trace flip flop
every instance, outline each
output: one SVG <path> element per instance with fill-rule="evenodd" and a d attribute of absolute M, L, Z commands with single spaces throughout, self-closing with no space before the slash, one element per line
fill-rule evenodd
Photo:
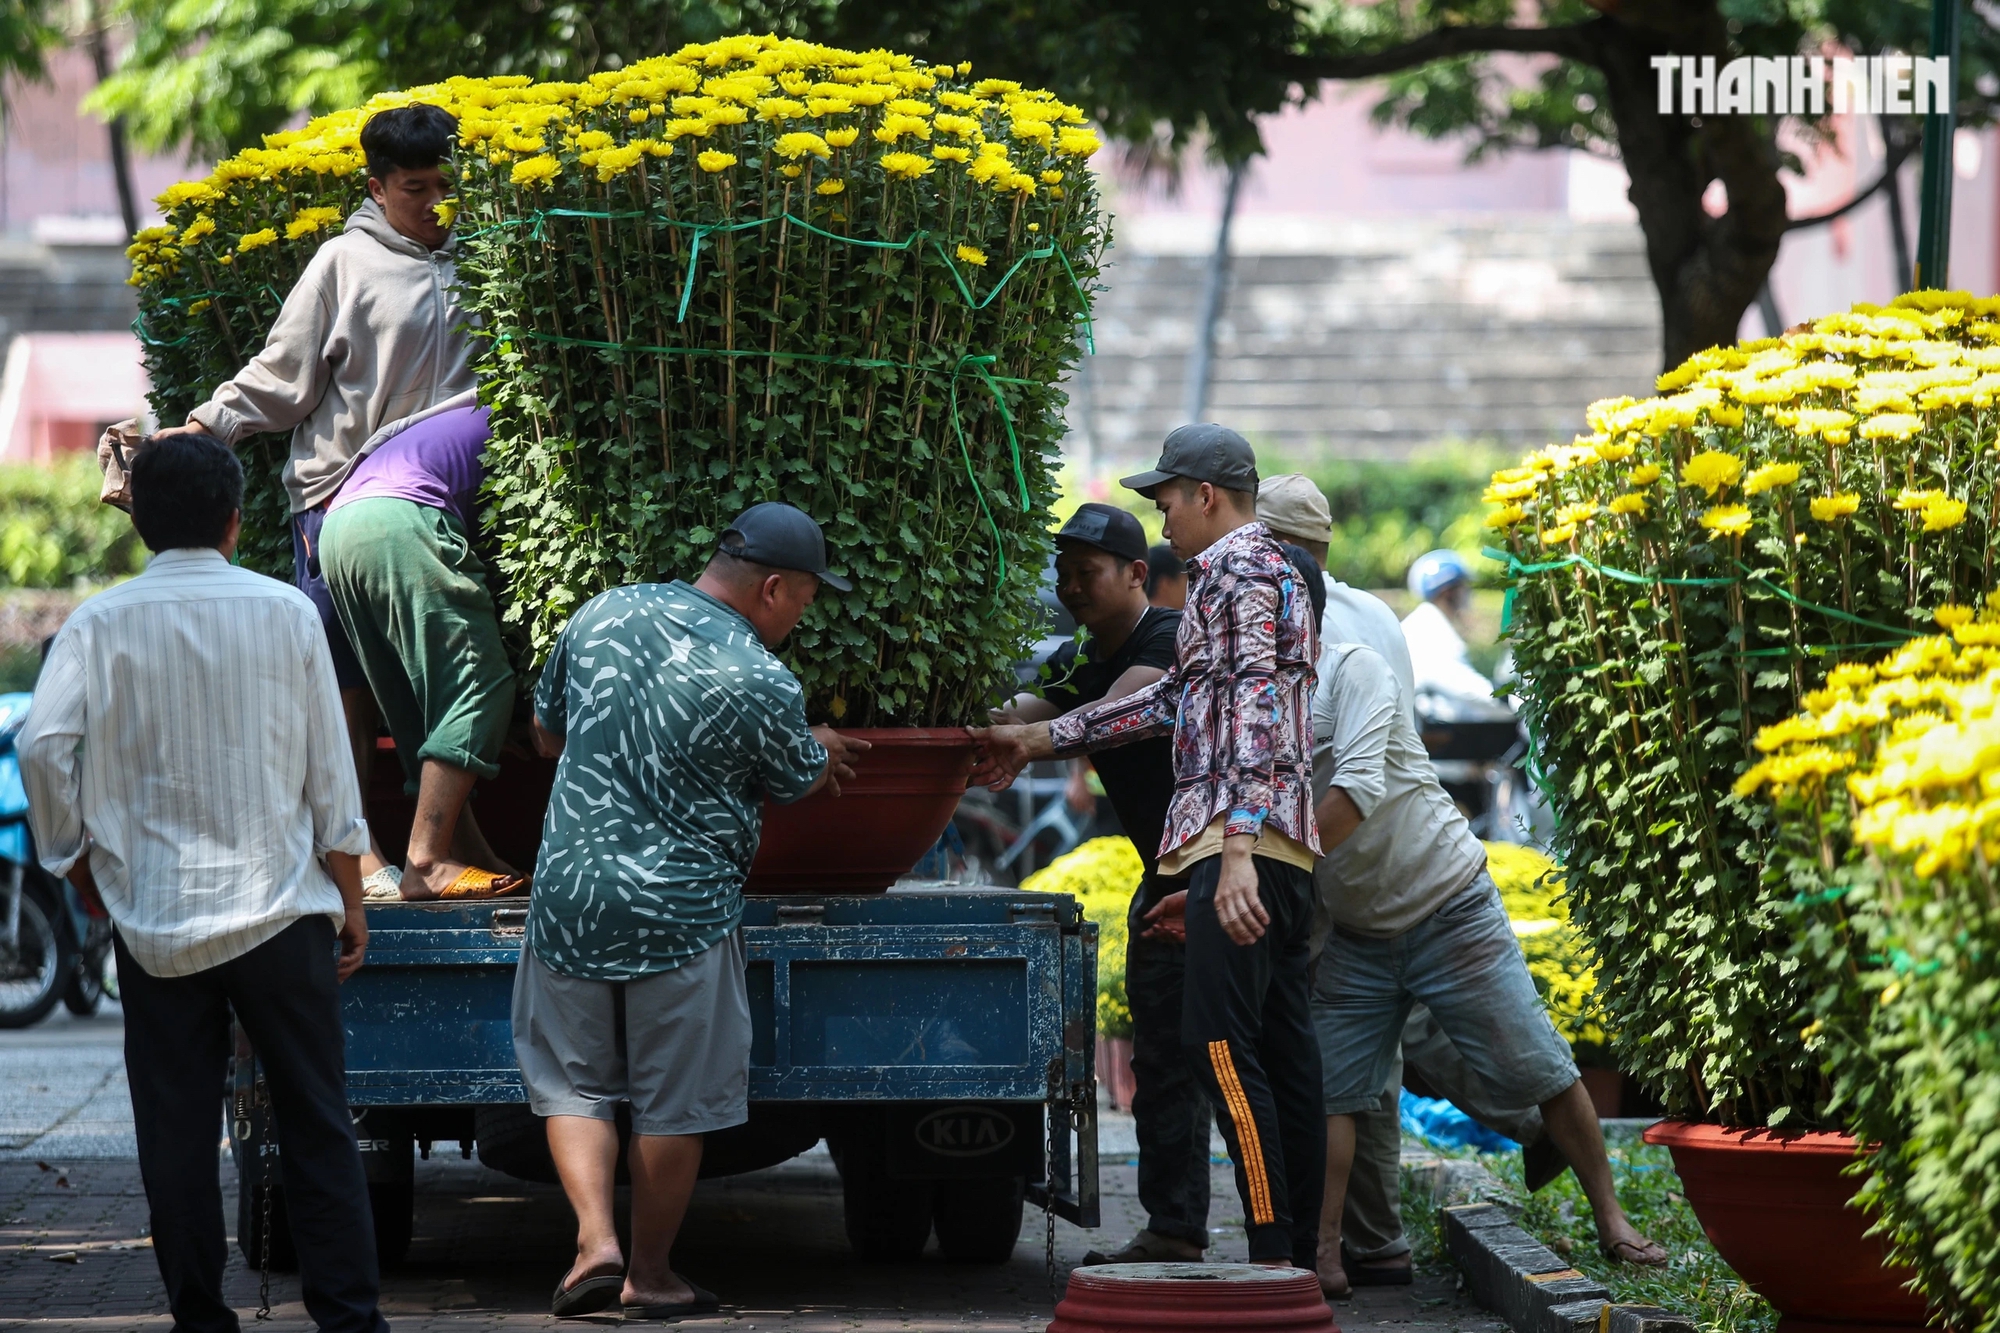
<path fill-rule="evenodd" d="M 526 891 L 529 882 L 521 875 L 503 874 L 468 866 L 437 895 L 441 899 L 495 898 L 515 895 Z"/>
<path fill-rule="evenodd" d="M 565 1288 L 560 1279 L 551 1301 L 551 1314 L 557 1318 L 571 1318 L 600 1312 L 616 1304 L 625 1282 L 623 1274 L 601 1274 L 581 1279 Z"/>
<path fill-rule="evenodd" d="M 1621 1240 L 1599 1245 L 1600 1252 L 1605 1258 L 1615 1262 L 1647 1267 L 1664 1267 L 1669 1261 L 1668 1253 L 1658 1243 L 1645 1238 L 1638 1240 Z M 1657 1257 L 1650 1257 L 1649 1250 L 1657 1253 Z"/>
<path fill-rule="evenodd" d="M 380 902 L 401 901 L 401 883 L 402 873 L 399 867 L 385 866 L 362 879 L 364 902 Z"/>
<path fill-rule="evenodd" d="M 625 1319 L 653 1320 L 669 1320 L 690 1316 L 714 1313 L 719 1310 L 719 1298 L 689 1279 L 687 1283 L 692 1293 L 692 1299 L 686 1302 L 645 1305 L 626 1304 L 621 1308 Z"/>

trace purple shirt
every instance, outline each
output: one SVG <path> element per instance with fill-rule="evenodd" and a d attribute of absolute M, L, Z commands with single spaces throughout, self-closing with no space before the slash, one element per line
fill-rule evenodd
<path fill-rule="evenodd" d="M 488 410 L 483 406 L 468 406 L 428 417 L 389 438 L 359 462 L 329 506 L 329 512 L 364 498 L 397 498 L 450 512 L 471 534 L 478 490 L 484 478 L 481 456 L 489 440 Z"/>

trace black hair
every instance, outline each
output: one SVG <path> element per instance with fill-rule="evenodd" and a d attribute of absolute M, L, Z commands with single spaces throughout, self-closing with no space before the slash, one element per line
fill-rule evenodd
<path fill-rule="evenodd" d="M 425 170 L 449 159 L 457 137 L 458 119 L 445 109 L 428 103 L 414 103 L 378 112 L 369 118 L 361 130 L 360 139 L 369 178 L 385 181 L 393 170 Z"/>
<path fill-rule="evenodd" d="M 219 547 L 226 537 L 231 517 L 241 509 L 244 485 L 242 465 L 230 449 L 209 434 L 195 433 L 151 437 L 135 454 L 130 465 L 131 518 L 145 545 L 156 553 L 175 549 Z"/>
<path fill-rule="evenodd" d="M 1279 545 L 1305 585 L 1313 613 L 1313 622 L 1316 628 L 1322 623 L 1326 604 L 1327 594 L 1320 566 L 1311 553 L 1295 543 L 1280 541 Z"/>
<path fill-rule="evenodd" d="M 1153 597 L 1161 580 L 1166 577 L 1185 576 L 1185 564 L 1173 551 L 1170 545 L 1162 543 L 1151 546 L 1146 557 L 1148 571 L 1145 583 L 1145 592 L 1149 600 Z"/>

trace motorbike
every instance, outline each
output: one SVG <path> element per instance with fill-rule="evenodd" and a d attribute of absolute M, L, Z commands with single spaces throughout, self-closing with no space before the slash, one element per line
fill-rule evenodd
<path fill-rule="evenodd" d="M 32 696 L 0 693 L 0 1028 L 23 1028 L 41 1021 L 60 1002 L 79 1017 L 95 1014 L 106 995 L 117 998 L 111 922 L 99 904 L 86 902 L 74 887 L 46 873 L 37 860 L 26 818 L 27 803 L 14 745 Z"/>

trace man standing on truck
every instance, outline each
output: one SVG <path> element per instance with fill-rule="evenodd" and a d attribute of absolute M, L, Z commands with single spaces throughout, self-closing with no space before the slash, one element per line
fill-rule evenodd
<path fill-rule="evenodd" d="M 513 1003 L 513 1040 L 532 1109 L 546 1119 L 550 1150 L 579 1224 L 576 1260 L 555 1289 L 551 1313 L 568 1318 L 621 1304 L 629 1317 L 666 1318 L 714 1311 L 717 1298 L 673 1271 L 668 1258 L 699 1169 L 704 1134 L 745 1123 L 751 1029 L 741 932 L 742 886 L 757 850 L 764 800 L 790 803 L 852 776 L 851 760 L 869 745 L 806 723 L 801 685 L 770 651 L 789 635 L 822 582 L 849 591 L 848 581 L 828 572 L 823 536 L 811 518 L 789 505 L 764 502 L 734 520 L 698 581 L 613 588 L 580 608 L 560 635 L 535 691 L 537 748 L 560 759 L 548 810 Z M 620 1101 L 631 1106 L 632 1252 L 628 1269 L 612 1220 Z"/>
<path fill-rule="evenodd" d="M 1167 437 L 1157 469 L 1122 481 L 1161 508 L 1167 540 L 1188 560 L 1189 589 L 1173 668 L 1145 689 L 1048 722 L 976 731 L 985 752 L 974 779 L 1003 787 L 1031 760 L 1095 751 L 1173 733 L 1175 787 L 1160 848 L 1159 874 L 1189 876 L 1190 888 L 1161 902 L 1151 920 L 1184 908 L 1186 943 L 1182 1041 L 1228 1140 L 1244 1205 L 1251 1262 L 1312 1267 L 1316 1248 L 1325 1147 L 1318 1055 L 1308 1011 L 1307 958 L 1312 911 L 1311 871 L 1319 852 L 1311 799 L 1311 700 L 1317 632 L 1310 599 L 1294 566 L 1254 514 L 1258 478 L 1253 451 L 1238 433 L 1213 423 L 1179 427 Z"/>
<path fill-rule="evenodd" d="M 440 408 L 386 428 L 328 506 L 321 555 L 321 570 L 342 624 L 392 735 L 416 805 L 400 887 L 378 896 L 411 900 L 493 896 L 517 891 L 525 882 L 492 852 L 467 805 L 476 778 L 497 776 L 499 752 L 512 719 L 515 685 L 484 563 L 475 550 L 477 494 L 485 473 L 480 459 L 489 440 L 488 414 L 470 392 Z"/>
<path fill-rule="evenodd" d="M 344 232 L 321 245 L 286 298 L 261 352 L 167 435 L 201 430 L 232 446 L 261 431 L 291 431 L 291 453 L 282 475 L 290 503 L 295 583 L 318 610 L 338 679 L 357 771 L 366 780 L 379 721 L 363 669 L 343 629 L 321 570 L 320 536 L 330 499 L 340 490 L 364 445 L 382 427 L 474 389 L 466 319 L 456 292 L 453 241 L 439 208 L 451 188 L 447 173 L 457 133 L 456 118 L 438 106 L 417 103 L 373 114 L 360 131 L 370 197 L 346 220 Z M 371 887 L 400 877 L 371 847 L 362 867 Z"/>
<path fill-rule="evenodd" d="M 298 591 L 230 564 L 241 527 L 242 468 L 231 450 L 200 434 L 151 440 L 134 458 L 130 477 L 132 521 L 153 555 L 143 574 L 83 602 L 53 642 L 18 746 L 32 829 L 45 867 L 101 901 L 112 919 L 125 1025 L 124 1053 L 154 1248 L 177 1330 L 234 1333 L 239 1324 L 221 1291 L 226 1252 L 217 1164 L 217 1113 L 231 1047 L 231 1011 L 249 1035 L 268 1081 L 283 1154 L 279 1161 L 306 1308 L 321 1331 L 385 1333 L 368 1188 L 346 1099 L 339 984 L 361 966 L 367 941 L 358 858 L 369 842 L 327 646 L 314 608 Z"/>
<path fill-rule="evenodd" d="M 1145 867 L 1129 911 L 1126 987 L 1133 1018 L 1134 1115 L 1139 1146 L 1139 1196 L 1149 1221 L 1131 1242 L 1110 1254 L 1091 1253 L 1086 1263 L 1199 1261 L 1208 1243 L 1210 1109 L 1181 1047 L 1184 942 L 1172 936 L 1148 933 L 1144 917 L 1167 895 L 1185 888 L 1185 880 L 1160 878 L 1157 863 L 1174 782 L 1171 740 L 1160 736 L 1099 754 L 1094 761 L 1105 792 Z M 1040 722 L 1133 694 L 1159 680 L 1172 665 L 1182 612 L 1148 604 L 1151 564 L 1143 530 L 1135 516 L 1110 504 L 1084 503 L 1056 535 L 1057 597 L 1088 633 L 1051 657 L 1041 694 L 1022 693 L 994 720 L 1006 723 Z"/>

